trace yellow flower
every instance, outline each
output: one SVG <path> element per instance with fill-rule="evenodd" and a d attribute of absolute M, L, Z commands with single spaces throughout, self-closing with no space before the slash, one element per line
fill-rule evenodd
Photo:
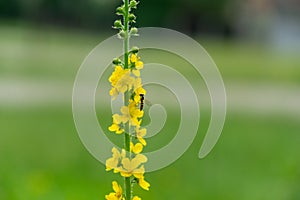
<path fill-rule="evenodd" d="M 129 158 L 123 158 L 122 161 L 123 168 L 122 168 L 121 172 L 120 172 L 123 177 L 129 177 L 133 175 L 134 176 L 139 179 L 142 178 L 145 171 L 144 166 L 141 164 L 147 162 L 147 157 L 141 154 L 137 154 L 134 158 L 130 160 Z"/>
<path fill-rule="evenodd" d="M 131 89 L 133 84 L 135 80 L 131 75 L 130 77 L 130 71 L 126 71 L 118 80 L 115 85 L 115 87 L 119 92 L 124 93 L 128 90 L 130 90 Z"/>
<path fill-rule="evenodd" d="M 144 111 L 141 111 L 138 107 L 138 106 L 135 102 L 131 100 L 128 107 L 129 107 L 129 111 L 131 118 L 139 118 L 143 117 Z"/>
<path fill-rule="evenodd" d="M 118 90 L 117 89 L 113 87 L 110 91 L 109 93 L 111 97 L 112 95 L 112 100 L 115 100 L 116 98 L 119 94 Z"/>
<path fill-rule="evenodd" d="M 135 54 L 131 54 L 129 62 L 130 61 L 129 65 L 130 64 L 134 64 L 136 69 L 139 70 L 143 68 L 143 62 L 139 60 L 141 59 Z"/>
<path fill-rule="evenodd" d="M 136 128 L 136 136 L 139 141 L 142 145 L 146 146 L 147 144 L 144 138 L 147 132 L 148 131 L 144 128 L 140 129 L 140 128 L 138 125 Z"/>
<path fill-rule="evenodd" d="M 145 95 L 146 93 L 146 91 L 141 87 L 140 87 L 136 89 L 135 92 L 134 98 L 133 98 L 135 103 L 137 103 L 137 104 L 141 102 L 141 95 L 140 97 L 141 94 Z"/>
<path fill-rule="evenodd" d="M 137 154 L 141 153 L 143 149 L 143 145 L 140 143 L 135 144 L 135 146 L 131 141 L 130 144 L 130 151 L 136 154 Z"/>
<path fill-rule="evenodd" d="M 123 130 L 118 124 L 113 123 L 108 129 L 110 130 L 108 131 L 115 132 L 117 134 L 122 134 L 124 132 L 124 128 Z"/>
<path fill-rule="evenodd" d="M 143 64 L 144 66 L 143 62 L 139 61 L 135 63 L 135 68 L 138 70 L 143 69 Z"/>
<path fill-rule="evenodd" d="M 131 54 L 130 61 L 130 63 L 136 63 L 139 59 L 137 55 L 135 54 Z"/>
<path fill-rule="evenodd" d="M 128 106 L 122 106 L 121 111 L 122 115 L 116 114 L 113 115 L 113 120 L 115 124 L 119 124 L 123 123 L 124 124 L 128 122 L 129 120 L 130 125 L 132 125 L 136 126 L 140 125 L 141 121 L 138 119 L 140 118 L 144 115 L 144 111 L 140 111 L 140 110 L 135 102 L 131 100 Z"/>
<path fill-rule="evenodd" d="M 127 106 L 122 106 L 121 111 L 122 115 L 116 114 L 113 115 L 113 119 L 114 123 L 119 124 L 128 122 L 129 119 L 128 108 Z"/>
<path fill-rule="evenodd" d="M 143 177 L 138 180 L 138 184 L 139 184 L 142 189 L 143 187 L 143 189 L 148 191 L 150 186 L 150 185 L 151 184 L 144 180 L 144 177 Z"/>
<path fill-rule="evenodd" d="M 125 157 L 126 153 L 124 149 L 123 148 L 121 152 L 119 152 L 114 146 L 112 149 L 112 153 L 113 153 L 112 157 L 106 160 L 106 171 L 109 171 L 113 169 L 118 169 L 119 161 L 123 158 Z M 116 170 L 115 173 L 117 172 Z"/>
<path fill-rule="evenodd" d="M 110 91 L 110 95 L 115 99 L 119 93 L 119 92 L 123 93 L 131 89 L 135 80 L 134 77 L 132 77 L 129 69 L 124 69 L 120 66 L 116 66 L 114 71 L 110 77 L 109 76 L 109 81 L 110 81 L 113 88 Z"/>
<path fill-rule="evenodd" d="M 137 78 L 134 80 L 133 87 L 134 85 L 134 90 L 136 90 L 141 87 L 142 87 L 142 82 L 141 78 Z"/>
<path fill-rule="evenodd" d="M 140 77 L 140 70 L 132 70 L 132 72 L 136 77 Z"/>
<path fill-rule="evenodd" d="M 137 196 L 134 196 L 132 200 L 141 200 L 141 198 Z"/>
<path fill-rule="evenodd" d="M 121 187 L 115 180 L 114 182 L 113 180 L 112 185 L 114 192 L 110 193 L 110 194 L 105 196 L 106 200 L 125 200 L 125 198 L 123 196 L 123 192 Z"/>
<path fill-rule="evenodd" d="M 133 85 L 134 89 L 134 101 L 137 103 L 141 102 L 140 101 L 140 94 L 146 95 L 144 94 L 146 94 L 146 90 L 142 87 L 142 83 L 141 78 L 136 78 Z"/>
<path fill-rule="evenodd" d="M 110 77 L 109 76 L 109 81 L 110 81 L 112 86 L 115 86 L 119 80 L 128 70 L 123 69 L 121 66 L 116 66 L 114 71 Z"/>
<path fill-rule="evenodd" d="M 138 94 L 144 94 L 145 95 L 146 94 L 146 90 L 144 88 L 140 87 L 139 86 L 136 90 L 135 88 L 135 93 Z"/>

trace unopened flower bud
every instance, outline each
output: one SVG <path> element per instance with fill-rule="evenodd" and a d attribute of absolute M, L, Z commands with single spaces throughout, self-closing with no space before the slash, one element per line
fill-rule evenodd
<path fill-rule="evenodd" d="M 137 17 L 133 14 L 130 14 L 128 18 L 130 19 L 128 20 L 134 22 L 136 18 Z"/>
<path fill-rule="evenodd" d="M 130 7 L 132 8 L 136 8 L 138 3 L 134 0 L 131 0 L 130 3 Z"/>
<path fill-rule="evenodd" d="M 115 58 L 112 63 L 115 65 L 120 65 L 122 61 L 118 58 Z"/>
<path fill-rule="evenodd" d="M 114 23 L 114 28 L 118 29 L 123 27 L 121 20 L 116 20 Z"/>
<path fill-rule="evenodd" d="M 139 52 L 139 48 L 138 47 L 134 47 L 131 49 L 131 53 L 136 54 Z"/>
<path fill-rule="evenodd" d="M 120 38 L 125 38 L 126 34 L 125 31 L 121 30 L 118 35 Z"/>
<path fill-rule="evenodd" d="M 116 10 L 116 14 L 119 15 L 124 15 L 124 8 L 122 7 L 118 7 Z"/>
<path fill-rule="evenodd" d="M 139 30 L 135 27 L 132 27 L 130 31 L 130 34 L 133 35 L 137 35 L 138 31 Z"/>

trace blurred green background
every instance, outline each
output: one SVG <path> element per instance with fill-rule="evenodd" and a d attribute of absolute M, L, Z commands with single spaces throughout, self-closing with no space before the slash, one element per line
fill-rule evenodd
<path fill-rule="evenodd" d="M 224 0 L 220 1 L 196 0 L 142 1 L 137 12 L 139 26 L 161 26 L 175 29 L 192 36 L 202 44 L 217 64 L 224 79 L 228 97 L 228 109 L 226 123 L 220 140 L 210 155 L 203 160 L 199 160 L 197 155 L 209 121 L 209 112 L 201 113 L 202 119 L 198 136 L 186 153 L 173 165 L 159 171 L 147 174 L 147 178 L 152 185 L 149 193 L 136 188 L 135 192 L 145 199 L 183 199 L 294 200 L 300 199 L 300 159 L 299 155 L 300 133 L 300 11 L 299 1 L 289 0 L 250 0 L 244 1 Z M 111 181 L 119 178 L 115 175 L 105 172 L 105 167 L 93 158 L 81 143 L 74 126 L 71 104 L 73 82 L 80 64 L 88 53 L 101 41 L 112 34 L 111 25 L 115 19 L 114 10 L 121 1 L 113 0 L 32 0 L 28 1 L 14 0 L 1 0 L 0 5 L 0 200 L 47 199 L 63 200 L 104 199 L 104 195 L 111 191 Z M 161 142 L 149 143 L 150 146 L 162 146 L 173 133 L 172 128 L 163 131 Z M 156 56 L 155 52 L 142 52 L 145 60 Z M 107 116 L 105 123 L 109 124 L 110 115 L 99 111 L 99 118 Z M 173 60 L 174 65 L 185 65 Z M 176 118 L 171 118 L 171 124 L 176 122 Z"/>

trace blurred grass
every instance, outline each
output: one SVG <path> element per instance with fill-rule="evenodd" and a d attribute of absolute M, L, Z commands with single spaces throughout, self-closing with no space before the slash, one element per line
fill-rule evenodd
<path fill-rule="evenodd" d="M 135 189 L 146 199 L 273 199 L 298 199 L 300 192 L 298 187 L 300 183 L 300 158 L 298 154 L 300 138 L 299 132 L 300 126 L 298 121 L 290 119 L 283 120 L 280 116 L 273 116 L 268 118 L 235 114 L 229 114 L 221 139 L 211 154 L 202 161 L 197 158 L 198 152 L 205 128 L 204 124 L 195 141 L 188 151 L 173 165 L 164 169 L 146 175 L 152 185 L 150 193 Z M 56 107 L 41 109 L 1 109 L 0 162 L 0 199 L 74 199 L 78 200 L 89 199 L 102 199 L 104 194 L 110 192 L 110 181 L 119 177 L 106 172 L 103 166 L 90 156 L 81 143 L 75 130 L 70 109 Z M 150 145 L 160 145 L 149 140 Z M 203 119 L 205 124 L 208 119 Z"/>
<path fill-rule="evenodd" d="M 203 114 L 200 131 L 196 139 L 184 156 L 171 166 L 159 171 L 147 174 L 147 178 L 152 184 L 150 193 L 136 188 L 136 192 L 145 199 L 213 199 L 274 200 L 278 199 L 295 200 L 300 199 L 300 164 L 299 149 L 300 137 L 299 133 L 300 127 L 299 120 L 295 118 L 284 117 L 279 115 L 250 115 L 230 112 L 228 116 L 222 137 L 211 154 L 203 160 L 198 160 L 197 155 L 207 126 L 209 115 Z M 71 105 L 35 107 L 8 107 L 0 104 L 0 199 L 8 200 L 31 199 L 64 199 L 69 200 L 100 199 L 111 190 L 110 182 L 119 176 L 106 173 L 104 167 L 91 157 L 81 143 L 75 129 L 72 117 Z M 0 37 L 0 79 L 5 77 L 35 80 L 61 80 L 69 82 L 73 81 L 80 64 L 89 51 L 104 38 L 105 34 L 87 33 L 68 30 L 56 30 L 49 27 L 35 28 L 21 25 L 15 26 L 6 24 L 1 26 Z M 283 55 L 277 52 L 271 52 L 264 47 L 254 44 L 206 40 L 203 44 L 218 65 L 225 81 L 262 81 L 294 83 L 298 84 L 300 80 L 299 59 L 298 55 Z M 148 143 L 154 146 L 162 146 L 164 139 L 159 143 L 155 138 Z"/>

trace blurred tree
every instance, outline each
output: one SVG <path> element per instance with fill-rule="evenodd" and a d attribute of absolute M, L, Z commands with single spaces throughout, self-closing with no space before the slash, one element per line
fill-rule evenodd
<path fill-rule="evenodd" d="M 114 17 L 112 14 L 117 4 L 121 4 L 121 0 L 28 0 L 24 1 L 20 0 L 0 0 L 0 17 L 13 18 L 19 17 L 23 20 L 27 20 L 40 23 L 44 23 L 67 26 L 73 26 L 96 29 L 108 29 L 111 25 Z M 161 26 L 169 28 L 174 28 L 191 34 L 195 34 L 199 32 L 206 33 L 223 33 L 226 29 L 226 22 L 224 16 L 224 9 L 230 0 L 220 0 L 216 1 L 206 0 L 141 0 L 140 8 L 137 12 L 139 17 L 138 22 L 138 26 Z"/>
<path fill-rule="evenodd" d="M 21 10 L 19 1 L 17 0 L 1 0 L 0 3 L 0 17 L 7 18 L 16 18 L 20 16 L 20 10 Z"/>
<path fill-rule="evenodd" d="M 146 26 L 161 26 L 178 29 L 184 31 L 191 34 L 195 34 L 199 32 L 222 33 L 226 30 L 226 22 L 224 16 L 224 11 L 227 4 L 230 0 L 221 0 L 217 1 L 205 0 L 163 0 L 165 1 L 157 0 L 152 0 L 150 1 L 143 1 L 140 6 L 141 8 L 138 12 L 138 16 L 140 16 L 139 25 Z"/>

